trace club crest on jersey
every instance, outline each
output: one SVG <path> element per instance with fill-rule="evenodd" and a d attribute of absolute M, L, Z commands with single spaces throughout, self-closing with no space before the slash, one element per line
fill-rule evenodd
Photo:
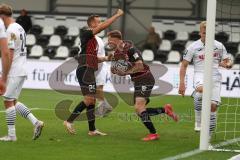
<path fill-rule="evenodd" d="M 16 39 L 16 35 L 13 33 L 11 33 L 10 41 L 11 39 L 11 41 L 15 41 Z"/>

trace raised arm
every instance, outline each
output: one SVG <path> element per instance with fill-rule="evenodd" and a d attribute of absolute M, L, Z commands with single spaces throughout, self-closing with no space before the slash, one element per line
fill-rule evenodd
<path fill-rule="evenodd" d="M 92 29 L 93 34 L 95 35 L 108 27 L 115 21 L 124 14 L 122 10 L 120 9 L 118 9 L 116 13 L 114 15 L 103 22 L 97 27 Z"/>

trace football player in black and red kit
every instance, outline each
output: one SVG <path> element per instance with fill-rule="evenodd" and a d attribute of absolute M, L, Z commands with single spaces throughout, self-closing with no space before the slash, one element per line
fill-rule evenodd
<path fill-rule="evenodd" d="M 145 137 L 141 140 L 148 141 L 155 140 L 159 138 L 159 134 L 157 134 L 155 127 L 151 121 L 150 116 L 158 115 L 164 113 L 171 117 L 173 120 L 178 121 L 178 116 L 174 113 L 171 105 L 169 104 L 164 105 L 164 107 L 152 108 L 146 108 L 146 105 L 150 102 L 149 98 L 151 94 L 152 89 L 155 83 L 155 80 L 149 68 L 149 66 L 144 63 L 142 58 L 141 53 L 138 49 L 133 46 L 133 44 L 127 41 L 123 41 L 121 31 L 115 30 L 108 33 L 108 44 L 114 51 L 114 61 L 124 60 L 131 64 L 128 70 L 124 72 L 121 69 L 120 71 L 116 68 L 111 68 L 112 73 L 121 76 L 130 75 L 132 81 L 134 85 L 134 106 L 137 114 L 141 119 L 143 123 L 150 133 Z"/>
<path fill-rule="evenodd" d="M 85 109 L 87 110 L 87 114 L 89 129 L 88 135 L 92 136 L 99 135 L 107 135 L 99 131 L 95 127 L 95 115 L 94 111 L 96 99 L 96 83 L 94 71 L 98 70 L 98 63 L 112 59 L 108 56 L 104 57 L 97 57 L 98 48 L 98 44 L 95 35 L 108 27 L 121 16 L 123 15 L 123 11 L 119 8 L 114 15 L 103 22 L 101 22 L 100 17 L 96 15 L 89 16 L 87 22 L 88 26 L 81 29 L 80 32 L 80 50 L 79 54 L 77 58 L 79 64 L 77 68 L 76 73 L 81 89 L 84 99 L 76 107 L 73 112 L 68 119 L 64 121 L 64 125 L 69 133 L 75 134 L 75 130 L 73 126 L 73 121 L 79 116 L 81 112 Z"/>

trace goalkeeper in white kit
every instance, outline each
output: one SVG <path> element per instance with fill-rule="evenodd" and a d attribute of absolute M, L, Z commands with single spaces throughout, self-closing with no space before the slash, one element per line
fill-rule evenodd
<path fill-rule="evenodd" d="M 183 97 L 185 94 L 185 88 L 186 90 L 185 81 L 185 77 L 187 68 L 189 63 L 193 60 L 194 70 L 194 88 L 195 90 L 193 94 L 194 101 L 195 115 L 195 126 L 194 131 L 200 131 L 201 123 L 202 96 L 203 88 L 204 61 L 205 55 L 205 47 L 206 27 L 206 23 L 204 20 L 200 25 L 200 39 L 194 42 L 187 48 L 182 61 L 180 69 L 180 79 L 179 92 Z M 210 132 L 209 139 L 211 134 L 214 130 L 216 126 L 216 115 L 217 107 L 220 105 L 221 101 L 220 93 L 221 89 L 221 74 L 219 71 L 219 66 L 228 69 L 232 68 L 232 63 L 223 44 L 215 40 L 214 42 L 213 61 L 213 73 L 212 77 L 208 77 L 213 79 L 213 88 L 211 88 L 212 92 L 211 103 L 210 126 Z"/>
<path fill-rule="evenodd" d="M 151 94 L 152 89 L 155 83 L 155 80 L 152 74 L 148 65 L 144 63 L 140 51 L 134 47 L 132 43 L 122 40 L 122 35 L 120 31 L 115 30 L 108 33 L 108 44 L 114 51 L 114 64 L 111 68 L 112 73 L 121 76 L 130 75 L 131 79 L 134 84 L 134 96 L 133 94 L 135 111 L 140 118 L 142 122 L 149 131 L 148 135 L 141 140 L 148 141 L 157 140 L 159 137 L 153 124 L 149 116 L 153 116 L 161 114 L 166 114 L 172 118 L 173 120 L 178 121 L 178 116 L 174 113 L 171 105 L 167 104 L 162 107 L 152 108 L 146 108 L 146 106 L 150 100 L 149 98 Z M 124 61 L 127 63 L 123 64 L 123 62 Z"/>

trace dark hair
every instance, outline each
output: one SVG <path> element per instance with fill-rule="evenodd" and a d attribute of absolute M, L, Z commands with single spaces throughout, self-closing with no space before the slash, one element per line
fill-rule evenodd
<path fill-rule="evenodd" d="M 4 4 L 0 4 L 0 14 L 2 14 L 8 16 L 12 16 L 13 12 L 12 7 L 10 5 Z"/>
<path fill-rule="evenodd" d="M 88 26 L 90 26 L 91 22 L 96 18 L 101 17 L 98 15 L 92 15 L 88 17 L 87 22 Z"/>
<path fill-rule="evenodd" d="M 115 30 L 108 32 L 107 36 L 111 36 L 109 37 L 115 38 L 122 39 L 122 35 L 120 31 L 118 30 Z"/>

